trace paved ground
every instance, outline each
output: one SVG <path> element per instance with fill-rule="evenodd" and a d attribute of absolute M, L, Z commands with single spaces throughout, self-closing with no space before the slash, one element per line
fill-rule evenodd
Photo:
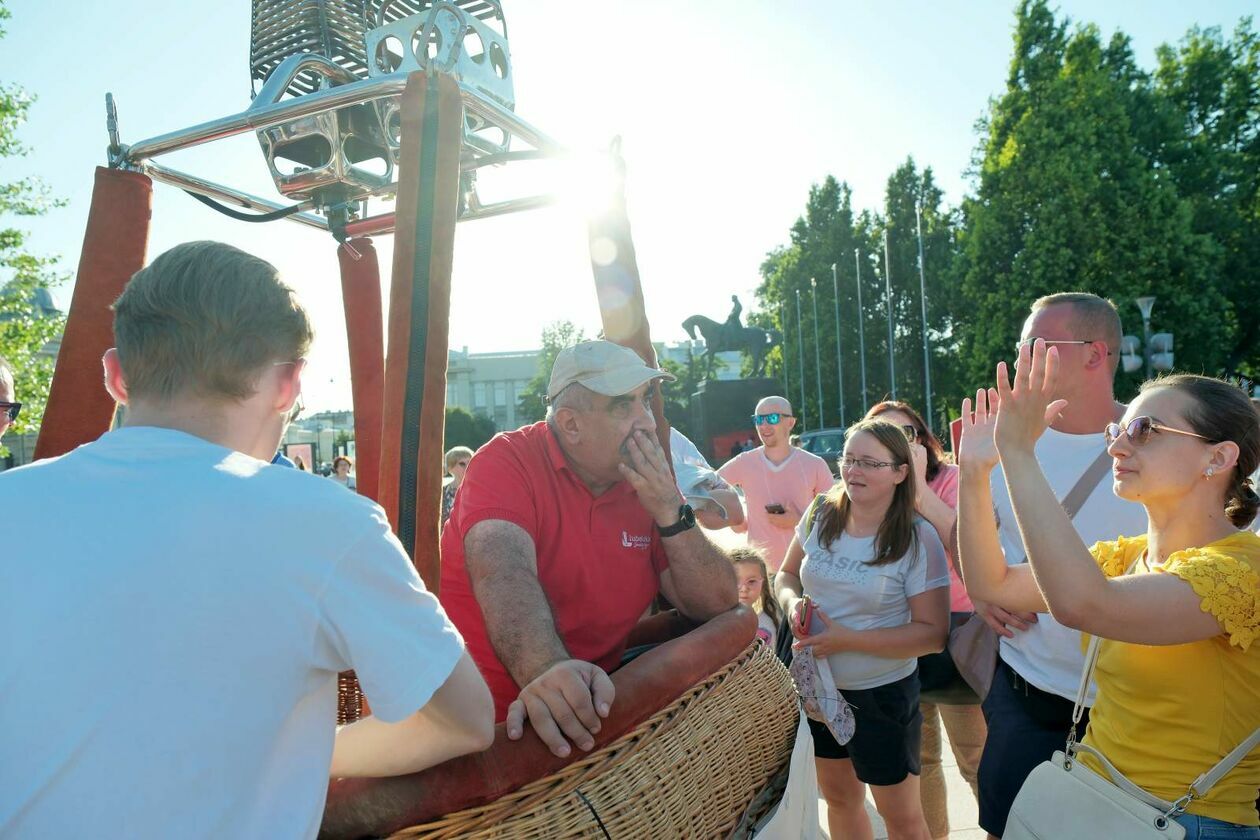
<path fill-rule="evenodd" d="M 943 767 L 945 772 L 949 809 L 951 831 L 949 837 L 953 840 L 984 840 L 988 834 L 978 827 L 976 802 L 969 787 L 958 772 L 952 750 L 947 745 L 943 745 Z M 873 822 L 875 840 L 885 840 L 887 834 L 868 791 L 867 810 Z M 820 799 L 819 808 L 822 836 L 827 837 L 826 828 L 826 803 Z"/>

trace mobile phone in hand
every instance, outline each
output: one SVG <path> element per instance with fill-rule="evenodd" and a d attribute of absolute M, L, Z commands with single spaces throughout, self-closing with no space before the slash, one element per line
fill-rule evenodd
<path fill-rule="evenodd" d="M 809 595 L 804 595 L 798 604 L 797 609 L 798 624 L 804 632 L 809 633 L 815 608 L 814 603 Z"/>
<path fill-rule="evenodd" d="M 775 503 L 765 505 L 765 509 L 767 513 L 778 514 L 783 514 L 787 512 L 781 504 Z"/>

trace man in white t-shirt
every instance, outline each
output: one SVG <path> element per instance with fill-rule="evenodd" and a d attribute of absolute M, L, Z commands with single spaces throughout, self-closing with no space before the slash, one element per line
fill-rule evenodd
<path fill-rule="evenodd" d="M 996 838 L 1002 836 L 1013 799 L 1033 768 L 1064 747 L 1084 663 L 1080 632 L 1060 625 L 1050 614 L 1013 614 L 996 605 L 976 603 L 977 609 L 1000 634 L 999 665 L 984 705 L 988 734 L 978 773 L 979 825 Z M 1068 404 L 1037 444 L 1037 458 L 1061 502 L 1104 451 L 1103 426 L 1121 417 L 1126 407 L 1114 399 L 1113 384 L 1117 364 L 1122 323 L 1113 304 L 1090 293 L 1063 293 L 1037 299 L 1022 329 L 1021 343 L 1040 338 L 1059 349 L 1059 397 Z M 1114 496 L 1109 469 L 1100 479 L 1072 520 L 1086 544 L 1146 533 L 1147 521 L 1143 507 Z M 994 470 L 991 481 L 1000 539 L 1008 564 L 1024 562 L 1026 557 L 1001 470 Z M 1086 703 L 1093 704 L 1092 688 Z"/>
<path fill-rule="evenodd" d="M 747 509 L 746 519 L 749 544 L 765 552 L 766 565 L 775 573 L 781 566 L 793 536 L 793 530 L 816 495 L 826 492 L 835 481 L 825 459 L 791 445 L 790 438 L 795 421 L 789 401 L 780 395 L 763 398 L 756 406 L 753 421 L 762 446 L 739 454 L 718 469 L 718 475 L 743 491 Z"/>
<path fill-rule="evenodd" d="M 693 442 L 675 428 L 670 427 L 670 451 L 672 466 L 677 484 L 685 499 L 693 508 L 698 522 L 705 528 L 712 530 L 741 526 L 745 518 L 740 498 L 727 482 L 719 476 Z"/>
<path fill-rule="evenodd" d="M 0 565 L 0 634 L 4 639 L 0 686 L 0 835 L 7 838 L 100 837 L 315 838 L 330 777 L 405 774 L 489 745 L 494 733 L 491 697 L 454 627 L 420 580 L 378 506 L 312 474 L 269 465 L 297 400 L 312 334 L 306 314 L 270 264 L 223 244 L 199 241 L 175 247 L 134 276 L 114 307 L 116 347 L 104 355 L 106 387 L 128 410 L 125 426 L 63 456 L 10 471 L 0 477 L 0 502 L 11 525 Z M 337 674 L 356 669 L 374 715 L 336 731 Z"/>

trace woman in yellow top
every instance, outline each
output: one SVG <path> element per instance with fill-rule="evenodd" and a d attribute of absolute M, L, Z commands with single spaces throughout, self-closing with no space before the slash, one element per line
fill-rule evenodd
<path fill-rule="evenodd" d="M 1260 500 L 1247 478 L 1260 463 L 1260 418 L 1240 388 L 1203 376 L 1177 375 L 1146 382 L 1120 423 L 1108 424 L 1105 434 L 1113 461 L 1114 493 L 1145 505 L 1149 522 L 1147 535 L 1085 547 L 1049 486 L 1034 455 L 1034 444 L 1066 402 L 1054 399 L 1058 354 L 1040 341 L 1021 349 L 1012 386 L 1004 363 L 998 366 L 996 389 L 978 391 L 973 419 L 969 400 L 964 400 L 960 460 L 959 533 L 961 561 L 969 594 L 1011 609 L 1049 612 L 1063 624 L 1103 638 L 1095 674 L 1099 690 L 1084 741 L 1107 757 L 1130 781 L 1156 797 L 1173 803 L 1185 794 L 1190 784 L 1260 726 L 1260 537 L 1245 529 L 1255 518 Z M 1195 837 L 1260 838 L 1256 801 L 1260 780 L 1260 750 L 1254 751 L 1176 819 Z M 993 519 L 988 476 L 1000 460 L 1030 564 L 1006 566 Z M 1081 758 L 1096 771 L 1102 770 L 1090 755 Z"/>

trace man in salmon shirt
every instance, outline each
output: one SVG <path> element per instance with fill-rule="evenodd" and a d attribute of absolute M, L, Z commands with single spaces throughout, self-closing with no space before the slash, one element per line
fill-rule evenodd
<path fill-rule="evenodd" d="M 441 602 L 464 638 L 493 695 L 497 720 L 506 722 L 509 738 L 521 738 L 525 717 L 557 756 L 570 755 L 570 741 L 589 751 L 614 699 L 609 672 L 619 665 L 629 633 L 660 590 L 682 614 L 703 622 L 738 605 L 732 563 L 695 525 L 695 514 L 684 502 L 656 436 L 650 401 L 659 380 L 674 378 L 645 364 L 635 352 L 607 341 L 586 341 L 558 353 L 549 383 L 547 420 L 496 436 L 473 456 L 442 538 Z"/>
<path fill-rule="evenodd" d="M 742 489 L 747 505 L 746 521 L 749 543 L 764 550 L 768 567 L 775 573 L 781 566 L 792 539 L 795 527 L 814 498 L 830 489 L 835 480 L 825 459 L 791 445 L 790 437 L 795 421 L 790 403 L 782 396 L 770 396 L 758 401 L 752 421 L 763 446 L 738 454 L 717 470 L 719 476 Z"/>

